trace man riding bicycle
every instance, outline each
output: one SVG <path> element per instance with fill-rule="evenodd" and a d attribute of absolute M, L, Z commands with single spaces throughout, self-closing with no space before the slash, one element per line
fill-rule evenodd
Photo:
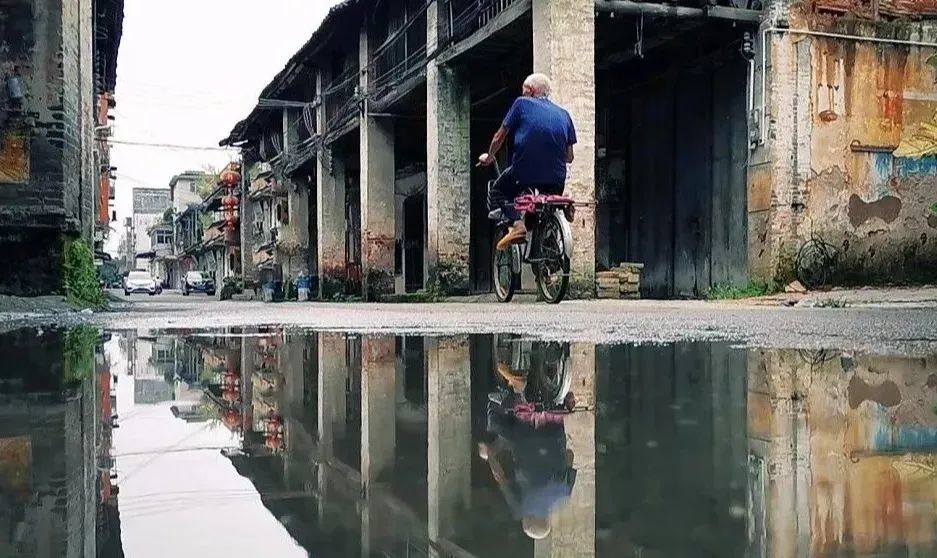
<path fill-rule="evenodd" d="M 493 164 L 496 156 L 509 134 L 513 134 L 512 164 L 498 180 L 492 190 L 502 201 L 502 214 L 513 222 L 509 231 L 496 246 L 499 251 L 524 240 L 527 232 L 523 219 L 514 206 L 514 199 L 525 190 L 536 190 L 544 194 L 563 194 L 567 175 L 567 165 L 574 160 L 573 146 L 577 143 L 575 128 L 569 113 L 563 108 L 550 101 L 551 85 L 550 79 L 544 74 L 534 73 L 523 82 L 522 96 L 516 99 L 507 114 L 501 126 L 493 136 L 488 152 L 481 155 L 478 160 L 478 165 L 485 166 Z"/>

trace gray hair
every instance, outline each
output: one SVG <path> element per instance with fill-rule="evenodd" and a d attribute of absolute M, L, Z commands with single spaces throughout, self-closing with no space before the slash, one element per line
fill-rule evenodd
<path fill-rule="evenodd" d="M 552 91 L 552 86 L 550 78 L 546 75 L 541 73 L 534 73 L 527 77 L 524 82 L 524 86 L 530 88 L 533 92 L 533 97 L 549 97 Z"/>

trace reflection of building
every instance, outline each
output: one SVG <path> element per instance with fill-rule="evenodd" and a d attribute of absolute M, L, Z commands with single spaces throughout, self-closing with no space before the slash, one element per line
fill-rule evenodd
<path fill-rule="evenodd" d="M 823 352 L 759 351 L 750 358 L 748 423 L 753 469 L 749 480 L 755 500 L 763 504 L 763 556 L 830 556 L 852 551 L 856 556 L 891 555 L 911 549 L 915 555 L 933 555 L 937 550 L 937 497 L 937 418 L 934 414 L 937 392 L 933 388 L 937 361 L 843 355 Z"/>
<path fill-rule="evenodd" d="M 110 369 L 100 346 L 66 339 L 67 334 L 52 330 L 37 338 L 33 329 L 0 334 L 0 359 L 6 364 L 0 371 L 0 386 L 7 388 L 0 400 L 0 527 L 0 556 L 97 556 L 99 549 L 119 538 L 119 522 L 113 513 L 116 493 L 112 488 L 110 476 L 110 429 L 113 406 Z M 63 377 L 63 363 L 68 369 L 69 381 Z"/>
<path fill-rule="evenodd" d="M 175 352 L 176 341 L 171 337 L 165 336 L 137 336 L 134 353 L 134 402 L 138 404 L 151 404 L 174 400 L 175 396 L 174 378 L 176 365 Z"/>

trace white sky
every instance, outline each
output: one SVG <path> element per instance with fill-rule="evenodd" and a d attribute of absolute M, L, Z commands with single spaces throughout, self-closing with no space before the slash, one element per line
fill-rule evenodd
<path fill-rule="evenodd" d="M 114 140 L 214 147 L 253 107 L 261 90 L 317 28 L 328 11 L 339 0 L 126 0 L 124 31 L 118 59 Z M 106 249 L 116 253 L 124 219 L 132 214 L 132 187 L 167 187 L 172 176 L 187 169 L 198 170 L 207 165 L 220 166 L 231 160 L 237 153 L 186 151 L 121 145 L 113 145 L 112 164 L 118 168 L 115 207 L 118 215 Z"/>

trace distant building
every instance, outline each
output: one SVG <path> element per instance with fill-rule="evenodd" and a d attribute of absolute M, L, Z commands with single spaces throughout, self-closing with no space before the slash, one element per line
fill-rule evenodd
<path fill-rule="evenodd" d="M 167 212 L 172 206 L 170 188 L 134 188 L 133 193 L 133 211 L 131 235 L 134 252 L 135 269 L 148 269 L 152 274 L 155 270 L 151 268 L 151 263 L 155 257 L 150 232 L 151 228 L 165 218 Z"/>
<path fill-rule="evenodd" d="M 197 171 L 186 171 L 175 176 L 169 181 L 170 203 L 172 210 L 172 216 L 151 229 L 150 237 L 153 254 L 153 273 L 162 280 L 166 287 L 172 289 L 181 289 L 184 276 L 187 271 L 199 269 L 196 254 L 187 254 L 186 250 L 192 245 L 201 243 L 201 224 L 199 207 L 203 201 L 198 191 L 201 184 L 214 184 L 215 178 L 213 174 Z"/>
<path fill-rule="evenodd" d="M 174 213 L 179 213 L 186 209 L 189 205 L 201 203 L 201 198 L 198 189 L 200 183 L 205 183 L 206 180 L 215 180 L 212 174 L 200 171 L 186 171 L 171 178 L 169 185 L 171 193 L 172 205 Z"/>

